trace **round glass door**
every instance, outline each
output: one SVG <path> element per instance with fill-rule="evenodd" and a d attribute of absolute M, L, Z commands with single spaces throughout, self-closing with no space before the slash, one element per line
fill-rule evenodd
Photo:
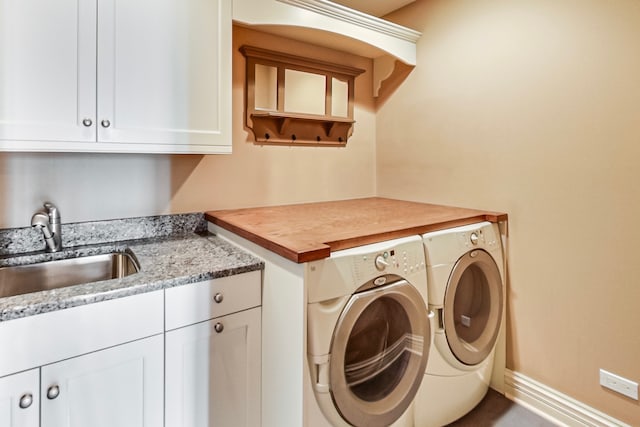
<path fill-rule="evenodd" d="M 385 286 L 354 294 L 345 307 L 339 319 L 332 339 L 329 378 L 332 398 L 342 417 L 351 424 L 357 426 L 388 426 L 400 417 L 412 402 L 423 377 L 428 357 L 431 333 L 423 296 L 404 279 Z"/>
<path fill-rule="evenodd" d="M 487 358 L 493 349 L 498 335 L 503 305 L 503 288 L 499 270 L 492 257 L 485 250 L 474 250 L 463 255 L 455 264 L 448 282 L 444 302 L 444 329 L 449 347 L 456 358 L 465 365 L 477 365 Z"/>

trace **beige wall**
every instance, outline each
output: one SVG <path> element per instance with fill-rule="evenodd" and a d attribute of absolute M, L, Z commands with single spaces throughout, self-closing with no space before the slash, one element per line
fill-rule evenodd
<path fill-rule="evenodd" d="M 418 66 L 378 111 L 378 195 L 461 206 L 506 211 L 510 216 L 510 277 L 508 301 L 508 367 L 533 378 L 630 424 L 640 425 L 639 403 L 605 390 L 598 385 L 599 367 L 640 382 L 640 264 L 638 260 L 640 236 L 640 56 L 640 3 L 636 0 L 420 0 L 389 18 L 423 32 L 418 45 Z"/>
<path fill-rule="evenodd" d="M 174 162 L 173 172 L 175 176 L 172 204 L 172 210 L 191 211 L 329 200 L 371 196 L 375 194 L 375 109 L 372 94 L 371 63 L 368 59 L 293 41 L 239 27 L 234 27 L 233 142 L 233 154 L 229 156 L 206 156 L 199 160 L 184 156 Z M 238 49 L 243 44 L 287 52 L 303 56 L 349 65 L 368 70 L 356 79 L 356 102 L 354 114 L 356 122 L 353 135 L 348 142 L 346 148 L 322 147 L 259 146 L 253 143 L 253 137 L 245 127 L 243 114 L 245 61 Z"/>
<path fill-rule="evenodd" d="M 375 115 L 372 89 L 370 60 L 241 28 L 234 28 L 233 79 L 233 155 L 196 156 L 84 154 L 0 153 L 0 228 L 28 226 L 32 214 L 44 200 L 50 200 L 59 205 L 64 222 L 72 222 L 240 207 L 363 197 L 375 195 Z M 244 58 L 237 50 L 243 44 L 296 53 L 313 58 L 346 64 L 368 70 L 356 79 L 355 130 L 346 148 L 324 147 L 282 147 L 254 145 L 243 125 Z"/>
<path fill-rule="evenodd" d="M 26 226 L 33 211 L 45 198 L 59 203 L 65 222 L 369 196 L 376 193 L 376 158 L 378 195 L 503 211 L 510 213 L 509 366 L 628 423 L 640 424 L 640 406 L 598 386 L 598 367 L 640 381 L 638 317 L 640 263 L 636 259 L 640 230 L 634 219 L 640 218 L 640 119 L 640 3 L 634 0 L 419 0 L 391 18 L 424 32 L 418 46 L 418 65 L 375 115 L 371 95 L 370 61 L 240 28 L 234 30 L 233 156 L 94 155 L 90 154 L 0 154 L 0 228 Z M 237 50 L 242 43 L 300 53 L 368 69 L 357 80 L 356 129 L 346 148 L 263 147 L 252 144 L 242 123 L 244 60 Z"/>

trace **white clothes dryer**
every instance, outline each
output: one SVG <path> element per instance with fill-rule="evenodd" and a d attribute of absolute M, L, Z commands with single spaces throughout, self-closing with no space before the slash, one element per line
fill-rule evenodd
<path fill-rule="evenodd" d="M 435 314 L 432 319 L 434 343 L 431 350 L 424 380 L 416 398 L 414 411 L 416 427 L 433 427 L 445 425 L 463 416 L 479 403 L 487 392 L 491 379 L 496 344 L 503 322 L 503 309 L 505 297 L 501 236 L 497 223 L 484 222 L 425 234 L 423 238 L 427 265 L 428 299 L 429 310 Z"/>
<path fill-rule="evenodd" d="M 307 339 L 308 385 L 313 391 L 305 394 L 305 411 L 309 426 L 389 426 L 408 427 L 413 425 L 413 401 L 424 375 L 432 339 L 426 304 L 427 292 L 423 244 L 420 235 L 335 252 L 329 258 L 307 263 L 305 269 L 305 280 L 308 289 L 307 320 Z"/>

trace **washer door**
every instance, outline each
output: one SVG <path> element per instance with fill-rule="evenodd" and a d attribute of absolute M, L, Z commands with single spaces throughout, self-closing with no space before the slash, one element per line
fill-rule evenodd
<path fill-rule="evenodd" d="M 329 374 L 331 396 L 338 411 L 347 422 L 355 426 L 388 426 L 400 417 L 410 405 L 422 381 L 428 357 L 431 333 L 425 303 L 420 293 L 404 279 L 385 286 L 354 294 L 341 313 L 332 339 Z"/>
<path fill-rule="evenodd" d="M 486 251 L 479 249 L 468 252 L 457 261 L 451 273 L 445 294 L 443 315 L 444 319 L 443 324 L 448 344 L 455 357 L 465 365 L 476 365 L 482 362 L 493 350 L 499 331 L 503 306 L 503 288 L 499 270 L 494 260 Z"/>

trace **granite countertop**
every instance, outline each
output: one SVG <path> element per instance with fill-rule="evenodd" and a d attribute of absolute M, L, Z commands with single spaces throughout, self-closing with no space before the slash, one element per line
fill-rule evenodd
<path fill-rule="evenodd" d="M 130 240 L 100 241 L 68 248 L 54 254 L 39 251 L 22 253 L 11 253 L 11 246 L 3 245 L 4 253 L 0 253 L 0 267 L 76 257 L 131 250 L 139 262 L 141 271 L 127 277 L 8 297 L 0 298 L 0 322 L 53 311 L 197 282 L 261 269 L 265 266 L 262 261 L 206 231 L 206 222 L 201 214 L 194 214 L 196 227 L 176 227 L 159 234 L 156 224 L 149 225 L 148 221 L 163 221 L 163 225 L 174 220 L 173 216 L 142 218 L 128 221 L 127 228 L 139 230 L 143 223 L 147 227 L 145 232 Z M 99 240 L 124 238 L 133 236 L 121 227 L 105 234 Z M 94 230 L 104 228 L 104 221 L 96 227 L 85 222 L 78 228 L 87 227 Z M 13 229 L 12 240 L 21 230 Z M 144 237 L 149 234 L 157 237 Z M 0 232 L 0 244 L 3 237 Z M 35 239 L 42 238 L 36 234 Z M 28 239 L 19 239 L 23 242 Z"/>

